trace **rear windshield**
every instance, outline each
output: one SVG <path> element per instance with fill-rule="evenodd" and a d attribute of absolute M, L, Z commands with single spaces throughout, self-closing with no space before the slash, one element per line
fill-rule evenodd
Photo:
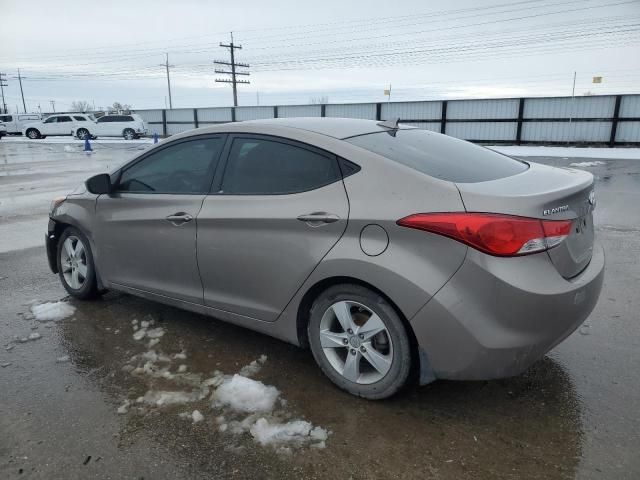
<path fill-rule="evenodd" d="M 381 132 L 357 136 L 345 139 L 348 142 L 436 178 L 457 183 L 473 183 L 499 179 L 520 173 L 528 169 L 527 164 L 477 145 L 451 137 L 419 129 L 401 129 L 394 132 Z"/>

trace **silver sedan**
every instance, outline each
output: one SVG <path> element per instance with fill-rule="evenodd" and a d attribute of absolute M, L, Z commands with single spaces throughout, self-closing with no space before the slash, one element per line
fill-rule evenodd
<path fill-rule="evenodd" d="M 407 384 L 442 379 L 490 379 L 519 374 L 571 333 L 589 316 L 601 292 L 604 266 L 603 250 L 594 240 L 592 212 L 595 205 L 594 180 L 590 173 L 526 163 L 451 137 L 390 122 L 319 118 L 294 118 L 224 124 L 183 133 L 162 142 L 108 174 L 95 175 L 74 192 L 53 202 L 46 240 L 50 266 L 71 296 L 88 300 L 109 288 L 205 314 L 310 348 L 320 368 L 336 385 L 354 394 L 374 400 L 390 396 Z"/>

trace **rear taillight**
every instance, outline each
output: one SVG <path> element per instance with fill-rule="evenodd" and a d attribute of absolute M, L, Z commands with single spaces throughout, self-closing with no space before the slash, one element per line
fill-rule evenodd
<path fill-rule="evenodd" d="M 423 213 L 408 216 L 397 221 L 398 225 L 421 230 L 449 237 L 490 255 L 501 256 L 511 256 L 524 255 L 543 251 L 558 245 L 568 236 L 571 230 L 572 220 L 553 221 L 499 214 L 481 213 Z"/>

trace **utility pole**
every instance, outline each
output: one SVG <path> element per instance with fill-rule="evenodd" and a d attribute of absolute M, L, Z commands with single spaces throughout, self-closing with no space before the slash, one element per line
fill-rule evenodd
<path fill-rule="evenodd" d="M 5 102 L 4 91 L 4 87 L 9 85 L 3 82 L 6 82 L 6 74 L 4 73 L 0 73 L 0 88 L 2 95 L 2 102 L 3 108 L 2 113 L 6 114 L 7 113 L 7 106 Z"/>
<path fill-rule="evenodd" d="M 166 61 L 164 64 L 160 64 L 160 66 L 165 66 L 166 70 L 167 82 L 168 89 L 169 105 L 169 109 L 172 109 L 172 99 L 171 94 L 170 77 L 169 68 L 175 66 L 169 64 L 168 55 L 168 53 L 166 53 Z M 166 106 L 166 99 L 165 101 L 165 108 Z"/>
<path fill-rule="evenodd" d="M 18 76 L 20 87 L 23 105 L 24 113 L 28 113 L 26 111 L 26 103 L 25 103 L 23 90 L 22 83 L 22 79 L 19 68 L 18 70 Z"/>
<path fill-rule="evenodd" d="M 55 113 L 55 100 L 50 100 L 50 102 L 52 106 L 53 113 Z"/>
<path fill-rule="evenodd" d="M 216 78 L 214 82 L 225 83 L 231 83 L 233 88 L 233 94 L 234 106 L 238 106 L 237 97 L 237 84 L 249 84 L 249 80 L 237 80 L 236 76 L 241 75 L 247 76 L 251 74 L 246 71 L 237 71 L 236 67 L 241 67 L 248 68 L 250 64 L 235 62 L 235 49 L 242 49 L 242 45 L 235 45 L 233 41 L 233 32 L 231 32 L 231 42 L 227 44 L 220 43 L 220 47 L 229 48 L 230 52 L 230 62 L 215 60 L 214 64 L 219 65 L 223 65 L 231 68 L 231 70 L 215 69 L 215 73 L 227 74 L 231 75 L 231 79 L 224 78 L 220 79 Z"/>

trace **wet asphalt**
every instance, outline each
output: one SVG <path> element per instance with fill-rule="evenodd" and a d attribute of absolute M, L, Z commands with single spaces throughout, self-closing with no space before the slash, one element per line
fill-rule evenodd
<path fill-rule="evenodd" d="M 74 316 L 56 323 L 38 323 L 29 312 L 33 302 L 58 301 L 67 297 L 56 276 L 49 272 L 42 243 L 49 199 L 74 187 L 91 173 L 105 171 L 146 146 L 139 144 L 94 146 L 95 154 L 86 157 L 77 145 L 48 144 L 0 142 L 0 478 L 84 479 L 245 478 L 322 478 L 345 479 L 430 478 L 439 479 L 484 478 L 640 478 L 640 206 L 640 160 L 608 160 L 587 169 L 597 176 L 596 238 L 606 247 L 607 263 L 604 288 L 597 308 L 581 328 L 520 377 L 486 382 L 436 382 L 428 386 L 411 388 L 387 401 L 372 402 L 354 398 L 334 388 L 316 367 L 309 352 L 259 334 L 205 317 L 118 293 L 110 293 L 93 302 L 68 301 L 76 307 Z M 284 452 L 257 444 L 248 433 L 237 435 L 219 431 L 215 418 L 219 414 L 206 399 L 192 404 L 146 409 L 133 406 L 125 415 L 116 412 L 125 399 L 135 399 L 151 388 L 176 389 L 171 381 L 132 375 L 126 370 L 132 356 L 148 350 L 144 343 L 133 340 L 132 319 L 153 321 L 166 332 L 155 349 L 168 354 L 185 351 L 187 371 L 208 377 L 215 369 L 231 375 L 263 354 L 269 358 L 254 378 L 279 389 L 287 402 L 285 415 L 304 419 L 331 431 L 324 450 L 305 446 Z M 527 160 L 562 166 L 595 159 L 535 157 Z M 197 408 L 206 418 L 197 425 L 177 415 Z M 22 344 L 15 340 L 36 332 L 42 337 Z"/>

